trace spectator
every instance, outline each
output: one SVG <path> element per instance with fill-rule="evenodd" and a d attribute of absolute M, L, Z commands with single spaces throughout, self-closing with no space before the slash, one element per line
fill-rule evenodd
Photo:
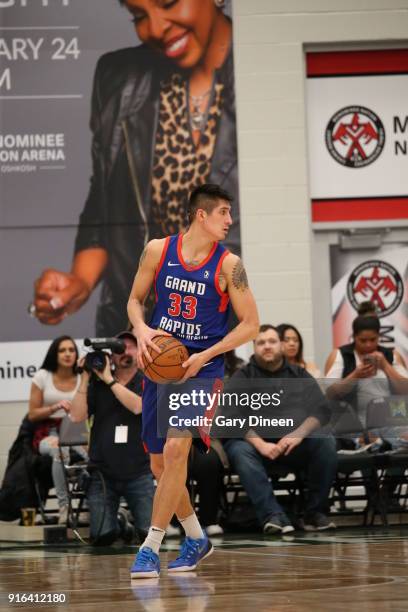
<path fill-rule="evenodd" d="M 60 459 L 58 431 L 63 417 L 70 412 L 71 402 L 79 386 L 80 378 L 76 371 L 76 364 L 78 356 L 78 350 L 72 337 L 64 335 L 55 339 L 50 346 L 42 365 L 33 378 L 30 395 L 28 419 L 35 424 L 35 428 L 33 440 L 33 449 L 43 455 L 48 455 L 52 457 L 52 476 L 59 507 L 59 523 L 63 524 L 67 522 L 68 500 L 64 472 Z M 76 451 L 85 458 L 87 457 L 86 451 L 81 447 L 75 447 Z M 68 451 L 64 451 L 63 457 L 66 461 Z"/>
<path fill-rule="evenodd" d="M 305 469 L 307 475 L 308 489 L 304 520 L 306 530 L 322 530 L 335 526 L 326 515 L 330 488 L 336 472 L 337 458 L 334 439 L 330 436 L 318 438 L 310 435 L 329 420 L 329 411 L 326 401 L 317 384 L 304 368 L 289 363 L 283 355 L 282 345 L 276 328 L 271 325 L 262 325 L 254 342 L 254 352 L 248 365 L 237 371 L 233 376 L 230 382 L 232 389 L 234 381 L 256 379 L 304 379 L 308 385 L 307 401 L 302 400 L 300 425 L 280 439 L 264 438 L 253 431 L 248 431 L 244 439 L 229 439 L 224 441 L 227 454 L 234 470 L 237 472 L 243 485 L 255 508 L 259 522 L 263 527 L 264 533 L 286 533 L 295 530 L 276 498 L 268 478 L 268 469 L 278 464 L 297 470 Z"/>
<path fill-rule="evenodd" d="M 358 312 L 358 315 L 364 316 L 377 317 L 379 320 L 379 310 L 376 305 L 372 302 L 368 300 L 369 301 L 364 301 L 359 304 L 357 312 Z M 394 355 L 397 363 L 401 364 L 402 366 L 406 367 L 405 361 L 400 353 L 394 348 Z M 380 323 L 380 333 L 381 331 L 381 321 Z M 326 363 L 326 372 L 327 370 L 327 361 Z"/>
<path fill-rule="evenodd" d="M 326 378 L 340 381 L 328 384 L 327 394 L 330 399 L 340 399 L 349 403 L 354 409 L 363 427 L 366 425 L 366 409 L 371 400 L 389 396 L 394 393 L 403 394 L 408 392 L 408 374 L 401 357 L 395 350 L 379 345 L 380 325 L 378 317 L 372 316 L 360 315 L 353 320 L 353 342 L 332 351 L 326 362 Z"/>
<path fill-rule="evenodd" d="M 303 368 L 315 378 L 319 378 L 321 376 L 321 372 L 316 364 L 312 362 L 305 362 L 303 355 L 303 340 L 301 335 L 297 328 L 290 324 L 283 323 L 277 326 L 277 329 L 282 345 L 283 354 L 289 363 Z"/>
<path fill-rule="evenodd" d="M 137 346 L 135 337 L 129 332 L 121 332 L 117 337 L 123 339 L 126 347 L 124 354 L 112 356 L 113 371 L 107 355 L 106 364 L 102 372 L 94 370 L 92 374 L 84 370 L 81 375 L 81 382 L 72 403 L 71 417 L 74 422 L 81 422 L 90 416 L 92 420 L 90 442 L 90 461 L 103 475 L 107 492 L 104 493 L 102 483 L 95 473 L 91 469 L 91 480 L 87 494 L 90 513 L 90 535 L 95 544 L 110 544 L 117 538 L 120 532 L 117 516 L 121 497 L 124 497 L 133 516 L 135 527 L 143 532 L 147 532 L 150 521 L 154 488 L 152 475 L 149 466 L 149 456 L 144 450 L 141 439 L 141 402 L 142 376 L 138 371 L 136 358 Z M 83 357 L 78 364 L 83 365 Z"/>

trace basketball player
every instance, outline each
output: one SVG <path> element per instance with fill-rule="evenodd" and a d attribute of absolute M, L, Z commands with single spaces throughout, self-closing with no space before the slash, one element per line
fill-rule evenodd
<path fill-rule="evenodd" d="M 195 376 L 198 384 L 222 378 L 224 365 L 223 354 L 255 338 L 260 328 L 256 304 L 249 288 L 246 273 L 240 258 L 227 251 L 219 242 L 225 239 L 231 223 L 231 196 L 217 185 L 205 184 L 192 191 L 188 204 L 189 227 L 186 233 L 150 241 L 142 254 L 128 304 L 128 314 L 138 341 L 138 364 L 143 368 L 142 355 L 151 363 L 148 346 L 160 352 L 153 342 L 159 328 L 180 339 L 189 350 L 190 356 L 184 364 L 185 372 L 183 381 Z M 169 431 L 166 440 L 157 436 L 157 385 L 146 378 L 142 400 L 143 440 L 151 458 L 151 469 L 158 483 L 153 505 L 152 522 L 146 539 L 141 546 L 131 569 L 131 578 L 158 577 L 160 572 L 159 549 L 167 527 L 175 512 L 186 534 L 178 559 L 168 564 L 168 572 L 181 572 L 194 570 L 198 563 L 213 552 L 212 546 L 200 525 L 191 504 L 186 486 L 187 463 L 193 437 L 187 432 L 176 436 Z M 149 327 L 143 320 L 143 303 L 153 284 L 156 292 L 156 304 Z M 231 303 L 238 320 L 237 326 L 227 334 L 229 303 Z M 204 431 L 199 430 L 201 438 L 194 439 L 194 443 L 207 449 L 211 441 Z"/>

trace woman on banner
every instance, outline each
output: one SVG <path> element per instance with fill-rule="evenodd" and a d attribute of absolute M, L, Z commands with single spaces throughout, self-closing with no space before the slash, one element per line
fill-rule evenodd
<path fill-rule="evenodd" d="M 234 222 L 229 234 L 227 246 L 239 254 L 240 247 L 235 102 L 232 45 L 232 23 L 223 10 L 224 0 L 118 0 L 131 14 L 141 45 L 108 53 L 100 58 L 95 73 L 91 115 L 93 170 L 90 191 L 81 216 L 71 273 L 66 273 L 51 269 L 44 271 L 35 284 L 35 297 L 31 312 L 44 324 L 59 324 L 63 318 L 79 309 L 88 298 L 100 279 L 103 283 L 96 323 L 96 335 L 112 335 L 127 325 L 126 300 L 140 256 L 148 240 L 183 231 L 187 224 L 185 209 L 188 193 L 196 186 L 206 182 L 217 183 L 234 197 L 232 215 Z"/>

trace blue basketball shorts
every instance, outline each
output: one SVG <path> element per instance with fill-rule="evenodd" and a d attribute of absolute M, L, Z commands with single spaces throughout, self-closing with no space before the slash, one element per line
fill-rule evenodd
<path fill-rule="evenodd" d="M 193 438 L 193 444 L 204 452 L 208 451 L 210 444 L 210 426 L 206 425 L 212 418 L 217 407 L 217 396 L 222 392 L 224 371 L 224 355 L 216 356 L 210 363 L 204 365 L 195 377 L 182 385 L 172 384 L 163 385 L 155 383 L 144 376 L 142 400 L 142 440 L 146 451 L 153 454 L 162 454 L 167 437 L 168 429 L 173 428 L 180 430 L 190 431 Z M 207 398 L 211 395 L 211 401 L 205 405 L 195 402 L 196 398 Z M 194 419 L 197 424 L 190 426 L 182 424 L 186 421 Z M 182 405 L 178 405 L 176 398 L 184 395 Z M 206 419 L 199 419 L 205 415 Z M 192 398 L 190 404 L 188 398 Z"/>

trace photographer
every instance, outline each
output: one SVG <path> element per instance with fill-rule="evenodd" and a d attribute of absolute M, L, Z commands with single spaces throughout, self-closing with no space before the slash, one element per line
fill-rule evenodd
<path fill-rule="evenodd" d="M 90 512 L 90 533 L 92 541 L 96 539 L 98 544 L 110 544 L 120 535 L 117 514 L 121 497 L 124 497 L 133 515 L 135 527 L 145 533 L 149 526 L 154 488 L 149 465 L 149 456 L 145 453 L 141 439 L 141 385 L 142 377 L 138 371 L 136 358 L 137 344 L 135 337 L 129 332 L 122 332 L 115 337 L 124 341 L 125 350 L 121 355 L 113 354 L 111 360 L 106 353 L 104 369 L 99 370 L 95 367 L 89 372 L 89 357 L 80 359 L 79 366 L 87 368 L 82 372 L 80 385 L 73 399 L 71 409 L 71 417 L 74 422 L 80 422 L 91 416 L 91 432 L 89 450 L 91 466 L 98 468 L 105 478 L 106 493 L 101 482 L 91 470 L 91 479 L 87 494 Z"/>

